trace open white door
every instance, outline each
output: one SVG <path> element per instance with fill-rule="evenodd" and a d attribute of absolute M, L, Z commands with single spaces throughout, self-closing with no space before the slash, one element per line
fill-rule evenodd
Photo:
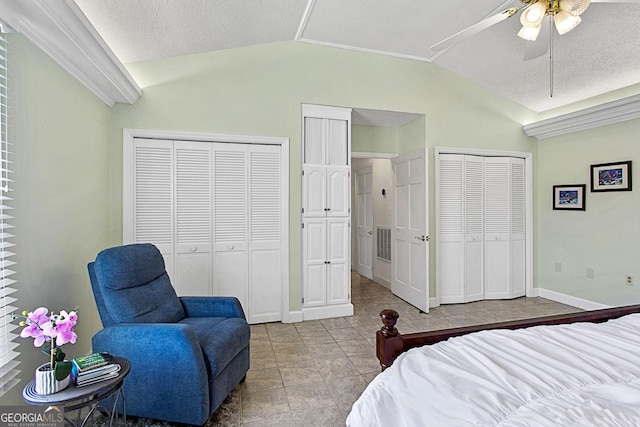
<path fill-rule="evenodd" d="M 373 259 L 373 225 L 372 196 L 372 166 L 356 171 L 357 212 L 357 273 L 373 281 L 373 273 L 372 269 Z"/>
<path fill-rule="evenodd" d="M 391 237 L 392 241 L 392 274 L 391 287 L 392 293 L 425 312 L 429 312 L 428 257 L 428 248 L 427 169 L 426 148 L 417 151 L 402 155 L 392 159 L 393 168 L 394 202 L 393 200 Z"/>

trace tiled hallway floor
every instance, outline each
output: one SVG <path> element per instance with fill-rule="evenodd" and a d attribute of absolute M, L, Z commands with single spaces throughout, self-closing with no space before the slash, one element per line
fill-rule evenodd
<path fill-rule="evenodd" d="M 429 314 L 425 314 L 391 294 L 388 289 L 356 274 L 352 274 L 352 300 L 354 307 L 354 316 L 289 324 L 275 323 L 252 326 L 251 349 L 251 367 L 245 383 L 237 387 L 209 421 L 206 426 L 343 426 L 352 404 L 380 370 L 374 347 L 375 333 L 381 326 L 379 312 L 387 307 L 397 310 L 400 314 L 397 326 L 401 333 L 405 333 L 558 314 L 577 311 L 575 308 L 540 298 L 520 298 L 513 300 L 490 300 L 458 305 L 446 305 L 431 309 Z"/>

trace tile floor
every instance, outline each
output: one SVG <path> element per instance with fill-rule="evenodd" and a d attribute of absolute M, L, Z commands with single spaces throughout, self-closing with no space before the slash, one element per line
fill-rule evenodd
<path fill-rule="evenodd" d="M 208 422 L 206 426 L 332 426 L 343 426 L 352 405 L 367 385 L 380 371 L 374 348 L 376 331 L 381 327 L 379 312 L 385 308 L 393 308 L 401 314 L 397 326 L 401 333 L 406 333 L 572 312 L 578 309 L 540 298 L 522 298 L 506 301 L 490 300 L 458 305 L 446 305 L 432 309 L 429 314 L 421 313 L 417 309 L 391 294 L 388 289 L 354 273 L 352 277 L 352 301 L 354 305 L 354 316 L 289 324 L 276 323 L 252 325 L 251 350 L 251 367 L 245 383 L 237 387 Z"/>

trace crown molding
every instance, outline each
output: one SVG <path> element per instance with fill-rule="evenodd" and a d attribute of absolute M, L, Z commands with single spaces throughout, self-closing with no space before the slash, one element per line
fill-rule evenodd
<path fill-rule="evenodd" d="M 0 17 L 17 32 L 24 36 L 46 53 L 63 68 L 77 79 L 107 105 L 112 106 L 116 103 L 132 104 L 141 96 L 141 89 L 103 40 L 73 0 L 32 0 L 26 1 L 0 0 Z"/>
<path fill-rule="evenodd" d="M 578 111 L 531 123 L 523 126 L 523 129 L 528 136 L 533 136 L 540 140 L 579 131 L 633 119 L 640 117 L 640 94 L 627 97 L 584 109 Z"/>

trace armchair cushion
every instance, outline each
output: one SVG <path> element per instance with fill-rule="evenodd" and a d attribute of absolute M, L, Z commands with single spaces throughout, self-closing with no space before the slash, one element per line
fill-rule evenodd
<path fill-rule="evenodd" d="M 204 318 L 186 318 L 179 322 L 181 324 L 186 324 L 190 325 L 197 338 L 205 358 L 205 362 L 210 370 L 210 377 L 214 378 L 246 347 L 248 347 L 250 338 L 250 327 L 244 319 L 236 318 L 202 317 Z"/>
<path fill-rule="evenodd" d="M 106 249 L 98 254 L 93 267 L 102 284 L 101 295 L 105 305 L 114 323 L 175 323 L 185 318 L 185 313 L 166 272 L 163 258 L 156 247 L 150 244 L 135 244 L 121 247 Z"/>

